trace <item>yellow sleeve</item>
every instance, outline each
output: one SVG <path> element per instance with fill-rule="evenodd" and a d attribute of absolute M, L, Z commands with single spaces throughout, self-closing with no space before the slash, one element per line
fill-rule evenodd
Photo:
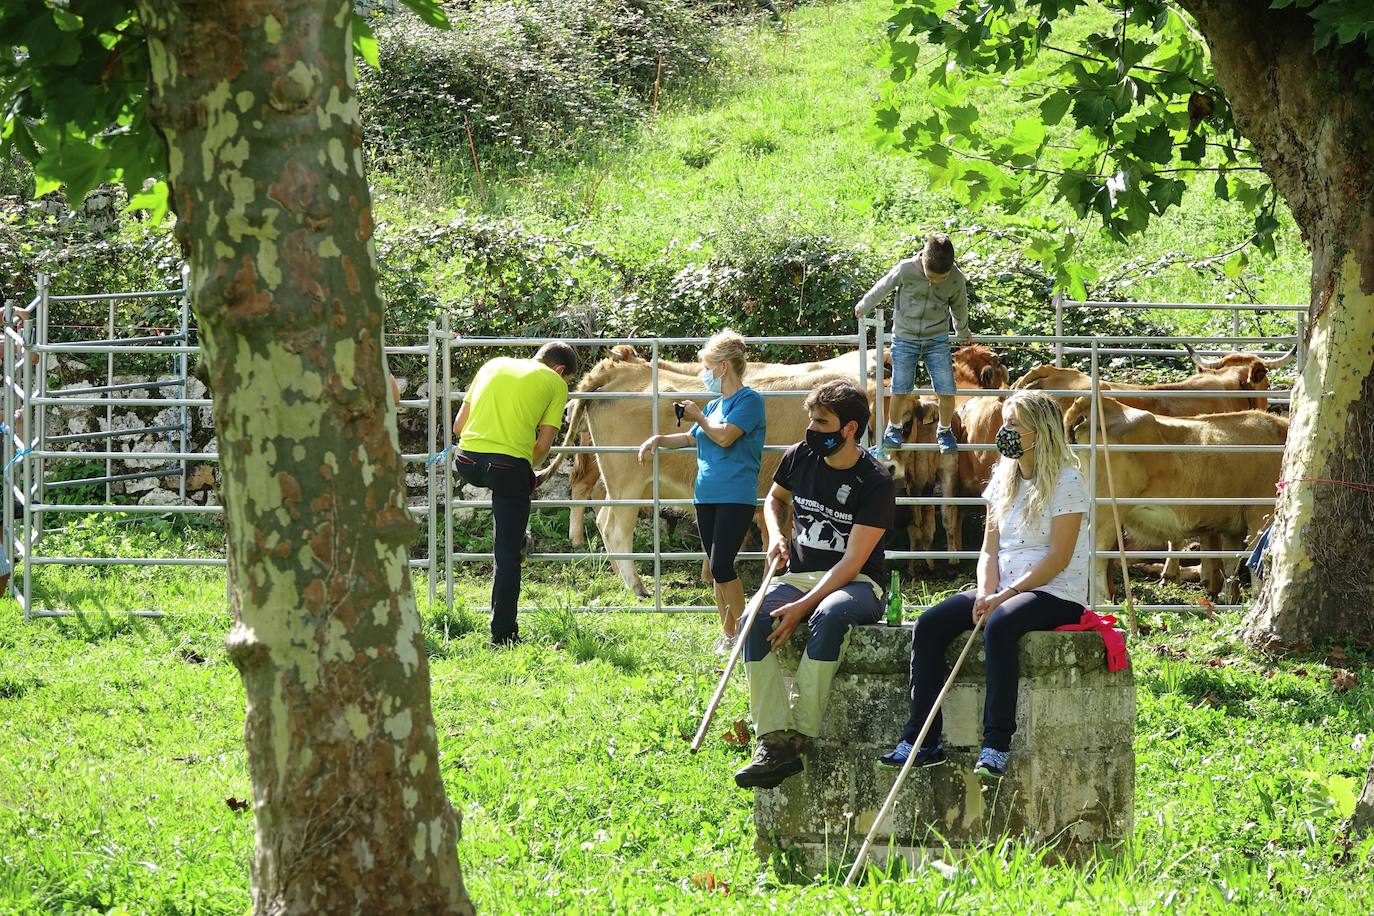
<path fill-rule="evenodd" d="M 556 429 L 560 428 L 563 421 L 564 412 L 568 398 L 567 386 L 559 379 L 552 383 L 552 395 L 549 404 L 540 421 L 540 425 L 547 425 Z"/>

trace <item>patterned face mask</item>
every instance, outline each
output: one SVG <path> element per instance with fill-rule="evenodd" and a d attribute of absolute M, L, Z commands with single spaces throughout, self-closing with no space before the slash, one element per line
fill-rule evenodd
<path fill-rule="evenodd" d="M 807 429 L 805 433 L 805 440 L 812 450 L 823 458 L 828 457 L 840 449 L 844 443 L 844 437 L 839 431 L 829 432 Z"/>
<path fill-rule="evenodd" d="M 1010 427 L 1002 426 L 997 433 L 995 439 L 995 445 L 1000 454 L 1009 459 L 1017 459 L 1023 456 L 1025 452 L 1019 431 Z"/>

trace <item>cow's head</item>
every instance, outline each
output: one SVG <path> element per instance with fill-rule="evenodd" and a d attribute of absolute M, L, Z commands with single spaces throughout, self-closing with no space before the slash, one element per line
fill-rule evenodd
<path fill-rule="evenodd" d="M 1060 390 L 1079 390 L 1089 388 L 1090 384 L 1087 376 L 1078 370 L 1045 364 L 1033 368 L 1021 376 L 1010 385 L 1011 389 Z"/>
<path fill-rule="evenodd" d="M 1008 387 L 1009 374 L 1006 368 L 999 360 L 991 348 L 981 344 L 972 344 L 956 350 L 953 357 L 957 373 L 960 367 L 966 367 L 971 378 L 983 389 L 995 389 Z"/>
<path fill-rule="evenodd" d="M 1296 357 L 1296 345 L 1280 357 L 1266 360 L 1252 354 L 1244 353 L 1229 353 L 1215 359 L 1205 359 L 1199 356 L 1190 345 L 1184 344 L 1193 365 L 1202 373 L 1217 374 L 1226 374 L 1235 373 L 1238 377 L 1242 388 L 1253 390 L 1265 389 L 1269 387 L 1269 372 L 1285 366 Z"/>

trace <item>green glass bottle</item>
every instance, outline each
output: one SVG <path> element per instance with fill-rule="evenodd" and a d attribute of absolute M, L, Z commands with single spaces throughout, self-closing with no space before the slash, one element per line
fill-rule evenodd
<path fill-rule="evenodd" d="M 903 603 L 900 591 L 899 574 L 897 570 L 893 569 L 891 575 L 891 582 L 887 597 L 886 616 L 886 623 L 891 626 L 900 626 L 902 622 L 902 610 Z"/>

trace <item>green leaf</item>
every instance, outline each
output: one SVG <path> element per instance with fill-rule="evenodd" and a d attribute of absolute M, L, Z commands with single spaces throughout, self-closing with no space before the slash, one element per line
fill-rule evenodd
<path fill-rule="evenodd" d="M 401 0 L 405 5 L 418 14 L 425 23 L 437 29 L 446 30 L 451 28 L 451 24 L 443 9 L 436 0 Z"/>
<path fill-rule="evenodd" d="M 1226 173 L 1219 174 L 1214 185 L 1214 195 L 1221 200 L 1226 201 L 1230 199 L 1229 186 L 1228 178 Z"/>
<path fill-rule="evenodd" d="M 87 193 L 105 177 L 109 151 L 78 139 L 68 137 L 65 141 L 49 151 L 34 164 L 35 177 L 58 182 L 65 186 L 67 199 L 74 206 L 79 205 Z"/>
<path fill-rule="evenodd" d="M 1161 124 L 1148 131 L 1139 134 L 1127 145 L 1132 154 L 1145 162 L 1168 163 L 1173 159 L 1173 145 L 1172 134 L 1167 126 Z"/>
<path fill-rule="evenodd" d="M 1039 150 L 1044 141 L 1046 133 L 1046 127 L 1040 119 L 1026 118 L 1015 121 L 1010 137 L 1012 154 L 1034 154 Z"/>
<path fill-rule="evenodd" d="M 52 16 L 54 21 L 59 29 L 65 32 L 78 32 L 84 27 L 84 23 L 81 17 L 74 14 L 67 10 L 58 8 L 52 8 Z"/>
<path fill-rule="evenodd" d="M 1060 90 L 1052 93 L 1042 101 L 1039 107 L 1042 119 L 1046 126 L 1052 126 L 1061 122 L 1071 103 L 1072 99 L 1068 92 Z"/>
<path fill-rule="evenodd" d="M 157 181 L 152 187 L 131 197 L 124 211 L 129 212 L 137 210 L 149 210 L 151 221 L 156 224 L 161 222 L 168 210 L 168 186 L 165 181 Z"/>
<path fill-rule="evenodd" d="M 377 39 L 367 20 L 359 14 L 353 13 L 353 45 L 355 53 L 362 57 L 367 64 L 375 69 L 380 69 Z"/>
<path fill-rule="evenodd" d="M 1244 251 L 1235 254 L 1226 261 L 1223 267 L 1223 274 L 1227 279 L 1236 280 L 1241 276 L 1248 263 L 1248 257 Z"/>

